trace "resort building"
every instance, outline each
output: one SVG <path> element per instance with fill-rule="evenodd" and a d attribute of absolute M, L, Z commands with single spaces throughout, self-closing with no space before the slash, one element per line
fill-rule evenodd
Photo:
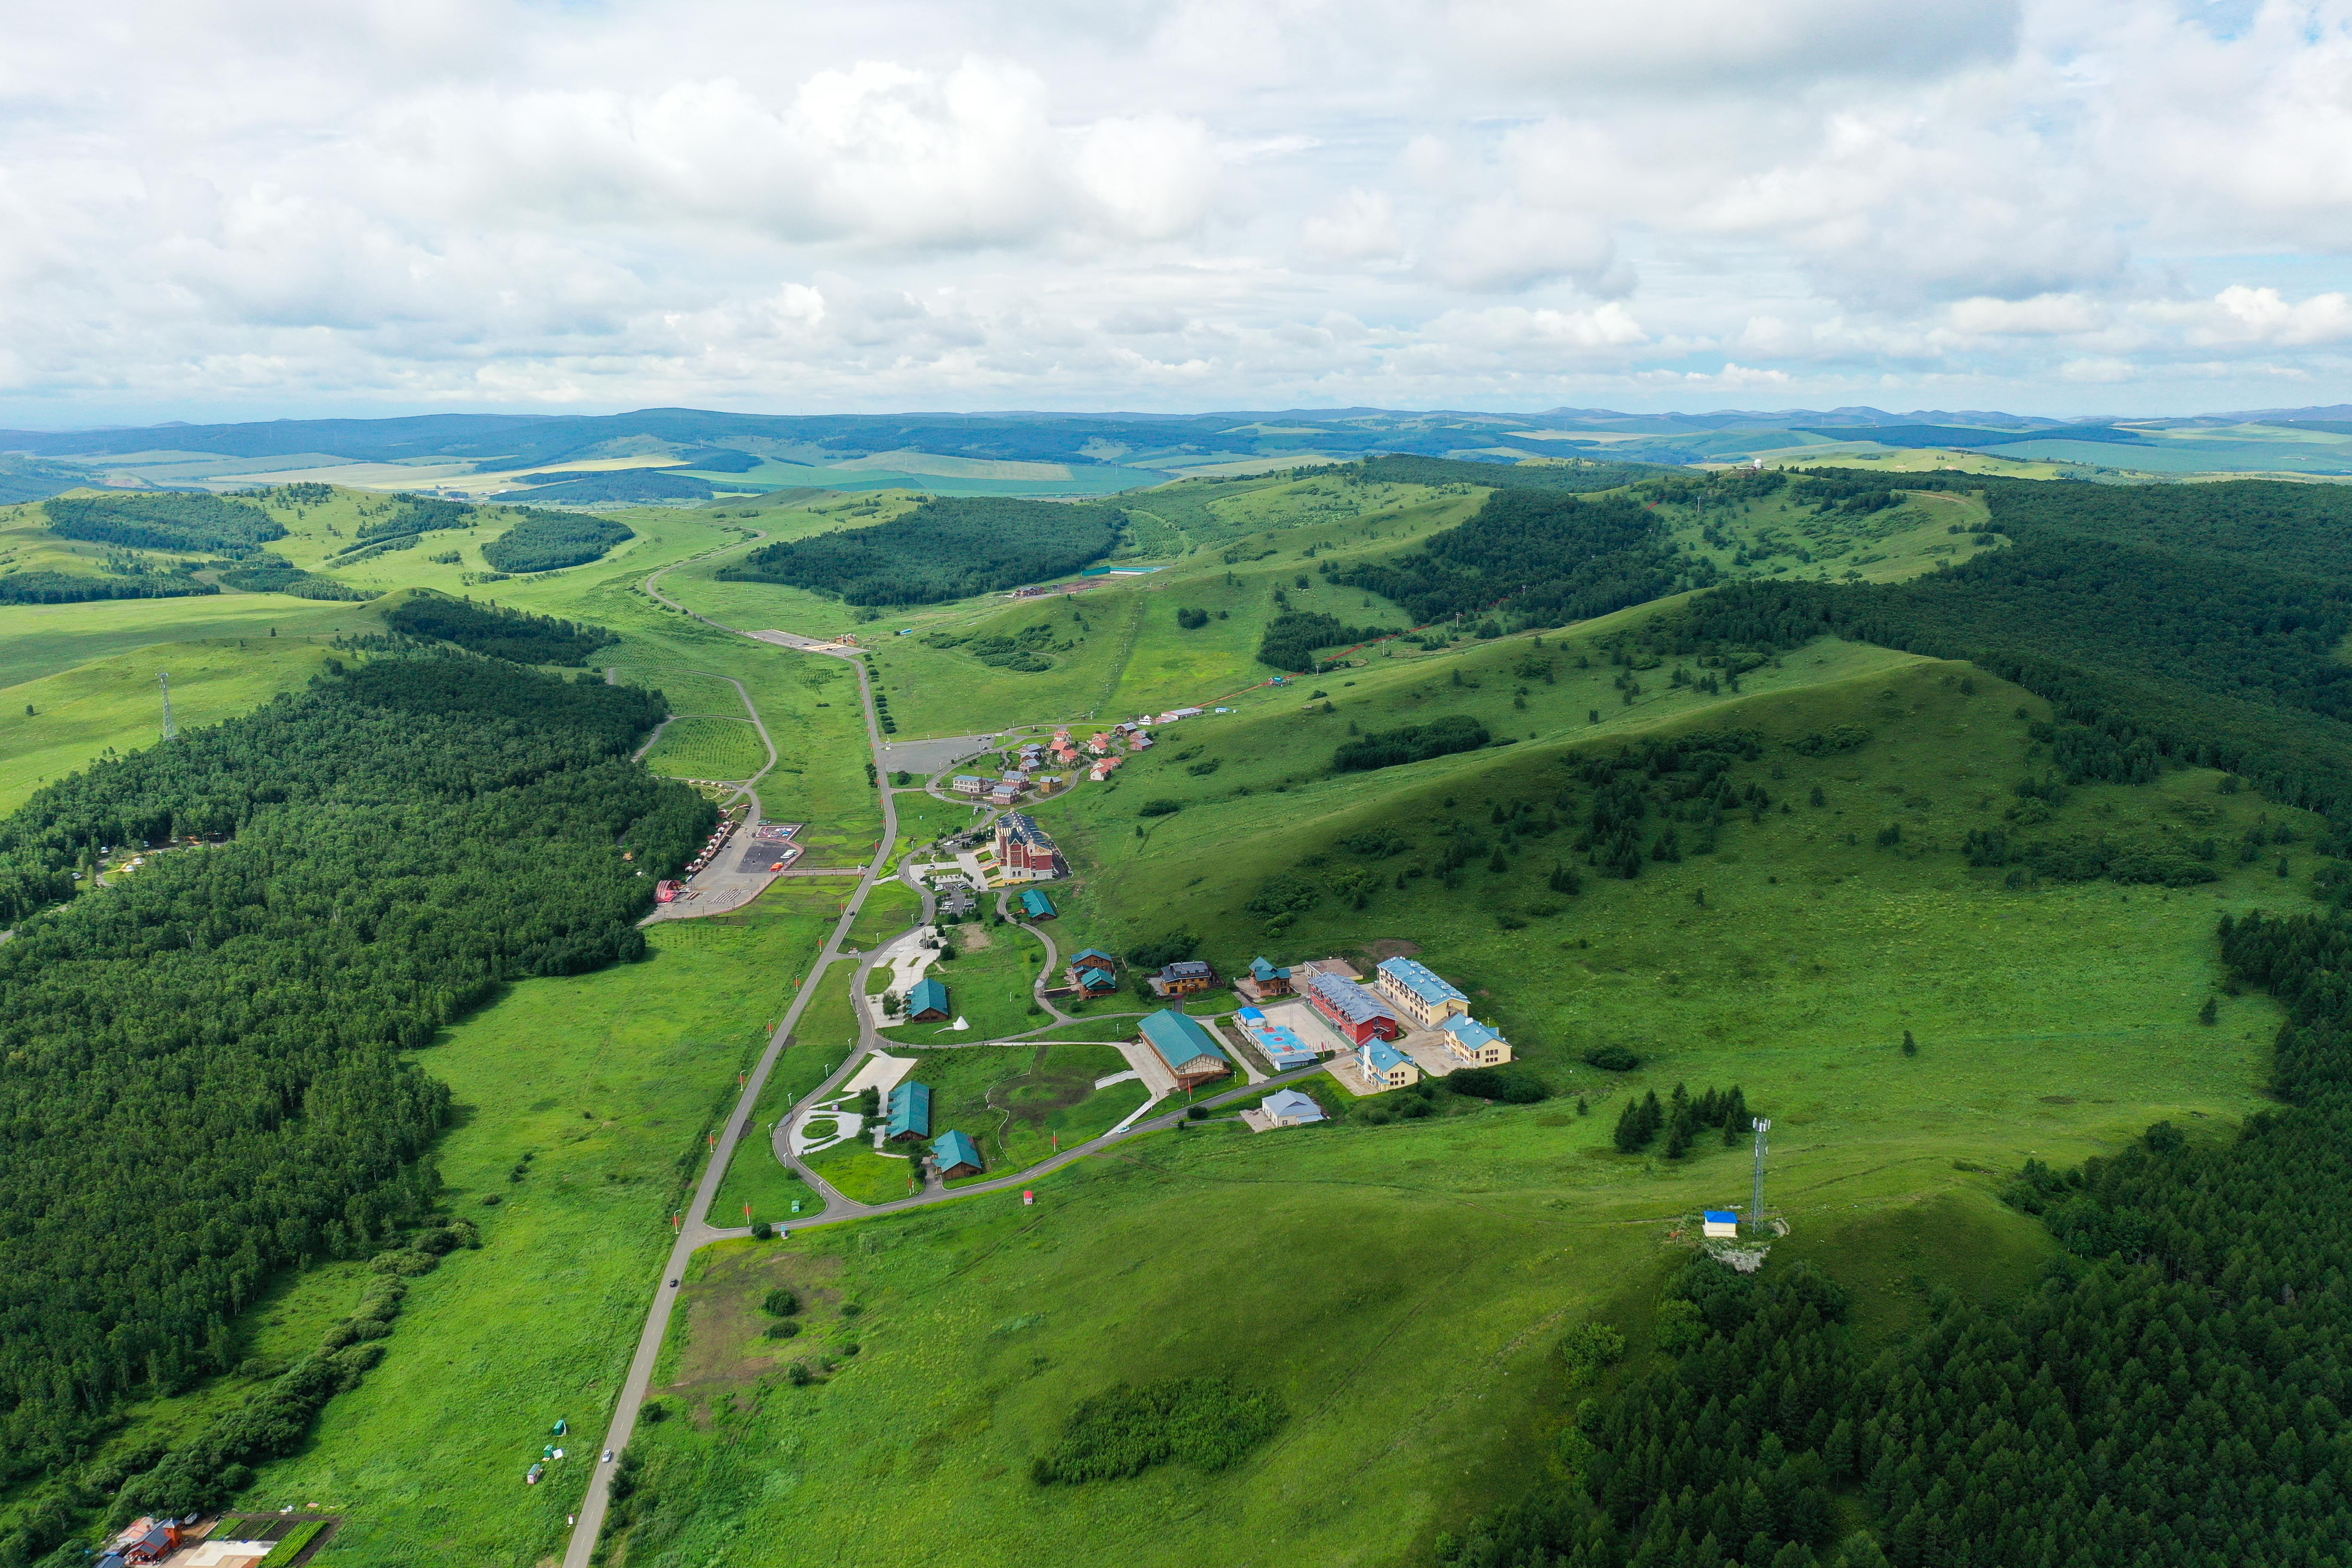
<path fill-rule="evenodd" d="M 1370 1039 L 1362 1045 L 1358 1051 L 1358 1065 L 1364 1078 L 1377 1089 L 1386 1090 L 1405 1087 L 1418 1081 L 1423 1074 L 1417 1065 L 1395 1047 L 1381 1039 Z"/>
<path fill-rule="evenodd" d="M 1031 889 L 1021 892 L 1019 902 L 1025 919 L 1034 921 L 1055 919 L 1058 912 L 1049 898 L 1041 890 Z"/>
<path fill-rule="evenodd" d="M 996 858 L 1003 879 L 1016 881 L 1048 879 L 1065 874 L 1055 841 L 1025 813 L 1009 812 L 996 823 L 995 837 Z"/>
<path fill-rule="evenodd" d="M 1396 1014 L 1379 994 L 1350 979 L 1328 973 L 1316 973 L 1309 981 L 1307 994 L 1309 1005 L 1351 1045 L 1360 1047 L 1371 1039 L 1393 1039 L 1402 1033 Z"/>
<path fill-rule="evenodd" d="M 989 787 L 988 781 L 977 775 L 968 774 L 954 775 L 950 785 L 954 792 L 968 797 L 976 798 L 985 794 Z"/>
<path fill-rule="evenodd" d="M 1413 959 L 1394 956 L 1379 963 L 1375 984 L 1381 995 L 1405 1018 L 1421 1029 L 1438 1029 L 1449 1016 L 1467 1012 L 1467 997 L 1458 989 Z"/>
<path fill-rule="evenodd" d="M 1152 981 L 1153 988 L 1163 997 L 1187 994 L 1212 989 L 1217 983 L 1217 977 L 1212 966 L 1204 961 L 1186 960 L 1167 964 Z"/>
<path fill-rule="evenodd" d="M 1155 1051 L 1174 1077 L 1180 1089 L 1189 1090 L 1200 1084 L 1232 1073 L 1232 1061 L 1200 1022 L 1170 1008 L 1146 1016 L 1140 1026 L 1139 1042 Z"/>
<path fill-rule="evenodd" d="M 886 1138 L 892 1142 L 923 1139 L 929 1137 L 931 1123 L 931 1091 L 926 1084 L 909 1081 L 900 1083 L 890 1091 L 887 1104 L 887 1117 Z"/>
<path fill-rule="evenodd" d="M 933 1145 L 932 1157 L 934 1164 L 942 1179 L 951 1179 L 981 1174 L 984 1168 L 974 1142 L 961 1131 L 950 1130 L 940 1136 Z"/>
<path fill-rule="evenodd" d="M 1236 981 L 1235 989 L 1250 1001 L 1257 1002 L 1272 997 L 1292 994 L 1292 970 L 1276 966 L 1261 955 L 1252 961 L 1248 975 Z"/>
<path fill-rule="evenodd" d="M 1116 958 L 1101 950 L 1089 948 L 1079 952 L 1071 958 L 1066 973 L 1069 984 L 1081 994 L 1090 998 L 1113 994 L 1118 988 Z"/>
<path fill-rule="evenodd" d="M 1495 1066 L 1513 1060 L 1513 1052 L 1509 1042 L 1493 1026 L 1471 1018 L 1466 1013 L 1454 1016 L 1446 1020 L 1443 1030 L 1445 1047 L 1450 1056 L 1465 1066 Z"/>
<path fill-rule="evenodd" d="M 952 1016 L 950 989 L 944 983 L 935 978 L 924 978 L 910 988 L 907 995 L 905 1019 L 908 1023 L 946 1019 Z"/>

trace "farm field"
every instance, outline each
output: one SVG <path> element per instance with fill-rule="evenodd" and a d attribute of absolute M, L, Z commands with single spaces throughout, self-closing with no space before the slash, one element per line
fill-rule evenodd
<path fill-rule="evenodd" d="M 767 765 L 767 753 L 757 731 L 748 719 L 698 715 L 682 715 L 670 722 L 644 760 L 650 770 L 670 777 L 736 781 L 751 779 Z"/>

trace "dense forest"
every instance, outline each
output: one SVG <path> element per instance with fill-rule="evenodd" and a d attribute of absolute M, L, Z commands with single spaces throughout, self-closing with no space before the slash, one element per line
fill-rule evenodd
<path fill-rule="evenodd" d="M 936 603 L 1037 582 L 1075 572 L 1111 552 L 1126 521 L 1122 510 L 1103 503 L 1067 504 L 1002 498 L 929 498 L 903 517 L 867 528 L 845 530 L 767 545 L 718 574 L 727 580 L 780 583 L 835 595 L 854 605 L 877 605 Z"/>
<path fill-rule="evenodd" d="M 305 571 L 275 555 L 265 552 L 256 558 L 223 568 L 218 578 L 226 587 L 251 593 L 277 593 L 311 600 L 358 602 L 380 597 L 380 592 L 357 588 L 323 574 Z"/>
<path fill-rule="evenodd" d="M 2222 919 L 2218 935 L 2230 986 L 2263 986 L 2285 1005 L 2268 1086 L 2278 1102 L 2222 1140 L 2195 1139 L 2161 1121 L 2117 1156 L 2060 1173 L 2030 1160 L 2007 1190 L 2010 1203 L 2042 1218 L 2063 1250 L 2034 1292 L 1990 1309 L 1937 1291 L 1927 1327 L 1866 1358 L 1852 1338 L 1836 1286 L 1796 1269 L 1748 1278 L 1701 1258 L 1668 1283 L 1656 1311 L 1655 1356 L 1617 1375 L 1570 1362 L 1601 1390 L 1580 1405 L 1559 1445 L 1560 1479 L 1442 1542 L 1441 1558 L 1459 1568 L 1874 1565 L 2324 1564 L 2352 1555 L 2352 1289 L 2341 1263 L 2352 1232 L 2352 929 L 2340 905 L 2326 914 Z M 2346 826 L 2346 691 L 2330 656 L 2349 626 L 2342 501 L 2324 488 L 2252 483 L 2138 489 L 2049 485 L 1995 492 L 1995 515 L 2018 547 L 1913 583 L 1882 587 L 1739 584 L 1703 597 L 1659 635 L 1683 651 L 1782 647 L 1823 630 L 1982 662 L 2052 699 L 2061 721 L 2040 734 L 2066 777 L 2134 783 L 2172 762 L 2231 766 Z"/>
<path fill-rule="evenodd" d="M 478 654 L 528 664 L 582 665 L 599 649 L 620 640 L 607 628 L 444 595 L 426 590 L 415 590 L 410 597 L 385 614 L 384 624 L 394 632 L 405 637 L 446 641 Z"/>
<path fill-rule="evenodd" d="M 42 790 L 0 826 L 13 938 L 0 949 L 0 1477 L 18 1478 L 75 1458 L 125 1398 L 181 1389 L 233 1353 L 229 1323 L 276 1270 L 306 1258 L 365 1256 L 427 1212 L 436 1184 L 422 1156 L 449 1110 L 446 1090 L 402 1056 L 515 976 L 572 973 L 644 952 L 635 922 L 656 883 L 692 855 L 714 816 L 706 801 L 628 763 L 629 751 L 667 709 L 660 694 L 451 655 L 383 658 L 330 674 L 249 715 L 117 759 Z M 107 847 L 177 842 L 138 871 L 68 901 L 65 872 Z"/>
<path fill-rule="evenodd" d="M 1318 651 L 1326 647 L 1341 647 L 1392 635 L 1396 628 L 1344 625 L 1337 617 L 1319 612 L 1286 611 L 1275 615 L 1265 630 L 1257 654 L 1259 661 L 1280 670 L 1306 673 L 1318 670 Z"/>
<path fill-rule="evenodd" d="M 1615 489 L 1673 470 L 1645 464 L 1588 460 L 1526 463 L 1480 462 L 1405 454 L 1373 457 L 1340 471 L 1353 482 L 1371 484 L 1409 484 L 1431 486 L 1463 484 L 1499 489 L 1581 492 Z"/>
<path fill-rule="evenodd" d="M 255 553 L 262 544 L 285 537 L 288 531 L 257 505 L 203 493 L 159 492 L 116 495 L 58 497 L 43 503 L 50 531 L 62 538 L 138 548 L 240 556 Z"/>
<path fill-rule="evenodd" d="M 130 576 L 108 576 L 43 570 L 0 574 L 0 604 L 69 604 L 108 600 L 196 596 L 218 594 L 219 588 L 183 573 L 150 574 Z"/>
<path fill-rule="evenodd" d="M 521 510 L 516 526 L 482 546 L 483 558 L 493 569 L 512 574 L 549 571 L 597 560 L 617 545 L 635 536 L 631 529 L 615 521 L 581 514 Z"/>
<path fill-rule="evenodd" d="M 1550 626 L 1601 615 L 1705 582 L 1708 569 L 1680 555 L 1642 504 L 1620 496 L 1583 500 L 1564 492 L 1506 489 L 1494 494 L 1465 522 L 1430 536 L 1417 548 L 1396 556 L 1332 572 L 1333 582 L 1375 593 L 1404 606 L 1417 625 L 1503 607 L 1517 626 Z"/>

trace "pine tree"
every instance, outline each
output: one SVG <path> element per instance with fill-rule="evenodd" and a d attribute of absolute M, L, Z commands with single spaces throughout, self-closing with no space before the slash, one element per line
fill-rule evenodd
<path fill-rule="evenodd" d="M 2218 1022 L 2218 999 L 2209 995 L 2198 1014 L 2198 1021 L 2200 1025 L 2212 1026 Z"/>
<path fill-rule="evenodd" d="M 1903 1054 L 1907 1057 L 1915 1057 L 1917 1053 L 1917 1046 L 1912 1032 L 1906 1028 L 1904 1032 L 1901 1047 Z"/>
<path fill-rule="evenodd" d="M 1638 1151 L 1644 1141 L 1638 1102 L 1629 1099 L 1622 1108 L 1612 1135 L 1613 1145 L 1619 1152 L 1630 1153 Z"/>

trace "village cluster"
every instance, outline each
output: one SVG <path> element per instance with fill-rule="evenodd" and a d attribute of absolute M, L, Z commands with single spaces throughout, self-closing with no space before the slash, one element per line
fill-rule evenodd
<path fill-rule="evenodd" d="M 1166 1070 L 1172 1089 L 1188 1091 L 1236 1071 L 1235 1047 L 1253 1053 L 1274 1074 L 1326 1063 L 1332 1077 L 1357 1097 L 1378 1094 L 1468 1068 L 1497 1066 L 1512 1060 L 1512 1046 L 1497 1027 L 1471 1016 L 1466 994 L 1417 961 L 1402 955 L 1381 961 L 1368 984 L 1346 960 L 1334 957 L 1280 966 L 1261 955 L 1232 984 L 1244 1004 L 1223 1026 L 1225 1037 L 1181 1010 L 1181 999 L 1224 984 L 1209 962 L 1194 959 L 1169 963 L 1145 980 L 1155 997 L 1178 1004 L 1146 1016 L 1136 1041 Z M 1117 992 L 1120 962 L 1112 954 L 1091 947 L 1072 955 L 1061 994 L 1097 997 Z M 1269 1101 L 1251 1125 L 1286 1125 L 1322 1119 L 1310 1098 L 1285 1090 L 1283 1109 Z"/>
<path fill-rule="evenodd" d="M 1049 793 L 1063 784 L 1066 773 L 1045 772 L 1049 767 L 1073 771 L 1084 764 L 1092 782 L 1103 782 L 1129 755 L 1149 751 L 1155 743 L 1151 730 L 1212 712 L 1231 712 L 1229 708 L 1186 707 L 1122 721 L 1079 742 L 1068 728 L 1057 729 L 1048 741 L 1023 743 L 1016 752 L 1014 764 L 999 777 L 992 780 L 977 774 L 957 774 L 950 785 L 959 795 L 990 805 L 1009 806 L 1029 793 Z"/>

